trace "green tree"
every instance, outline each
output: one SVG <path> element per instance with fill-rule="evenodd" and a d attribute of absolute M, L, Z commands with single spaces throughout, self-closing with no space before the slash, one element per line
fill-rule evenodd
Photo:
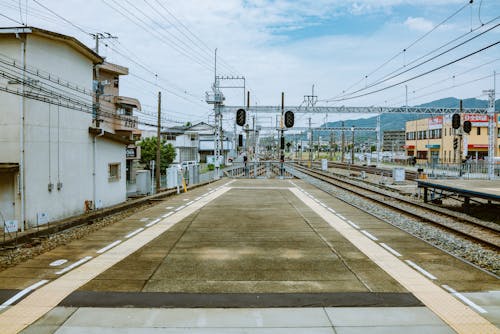
<path fill-rule="evenodd" d="M 157 141 L 157 137 L 151 137 L 149 138 L 145 138 L 137 145 L 141 147 L 141 158 L 140 162 L 146 164 L 146 168 L 150 168 L 150 160 L 156 160 Z M 160 156 L 161 172 L 164 173 L 166 168 L 172 163 L 175 157 L 175 148 L 170 144 L 168 144 L 162 139 L 160 151 Z"/>

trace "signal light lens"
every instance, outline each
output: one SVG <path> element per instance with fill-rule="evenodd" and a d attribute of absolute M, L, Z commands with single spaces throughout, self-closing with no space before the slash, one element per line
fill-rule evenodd
<path fill-rule="evenodd" d="M 241 126 L 245 125 L 246 119 L 246 111 L 243 109 L 238 109 L 236 115 L 236 124 L 240 126 Z"/>

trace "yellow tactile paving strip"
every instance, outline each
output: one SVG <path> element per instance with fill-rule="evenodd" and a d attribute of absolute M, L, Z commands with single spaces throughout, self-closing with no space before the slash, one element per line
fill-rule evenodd
<path fill-rule="evenodd" d="M 190 215 L 229 190 L 231 188 L 223 187 L 212 193 L 161 221 L 131 238 L 124 241 L 115 247 L 89 261 L 37 290 L 16 305 L 10 308 L 0 315 L 0 332 L 4 334 L 17 333 L 33 323 L 56 306 L 65 298 L 74 291 L 139 249 L 169 229 L 177 223 Z"/>
<path fill-rule="evenodd" d="M 294 194 L 355 246 L 402 285 L 458 333 L 462 334 L 469 333 L 480 334 L 500 333 L 499 329 L 484 318 L 465 305 L 460 302 L 447 292 L 416 271 L 411 268 L 402 261 L 392 254 L 341 219 L 320 205 L 296 188 L 290 188 L 290 191 Z"/>

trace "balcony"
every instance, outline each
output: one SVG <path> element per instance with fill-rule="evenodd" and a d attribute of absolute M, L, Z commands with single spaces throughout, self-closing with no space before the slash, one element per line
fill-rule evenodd
<path fill-rule="evenodd" d="M 131 131 L 137 130 L 138 126 L 138 117 L 136 116 L 122 115 L 118 114 L 117 118 L 115 118 L 113 123 L 114 125 L 114 130 L 117 131 Z"/>

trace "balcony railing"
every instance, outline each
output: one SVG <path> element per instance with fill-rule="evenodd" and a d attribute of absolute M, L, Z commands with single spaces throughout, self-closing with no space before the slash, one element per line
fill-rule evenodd
<path fill-rule="evenodd" d="M 138 127 L 138 116 L 118 115 L 118 117 L 114 119 L 114 123 L 113 121 L 115 131 L 132 131 L 137 129 Z"/>

